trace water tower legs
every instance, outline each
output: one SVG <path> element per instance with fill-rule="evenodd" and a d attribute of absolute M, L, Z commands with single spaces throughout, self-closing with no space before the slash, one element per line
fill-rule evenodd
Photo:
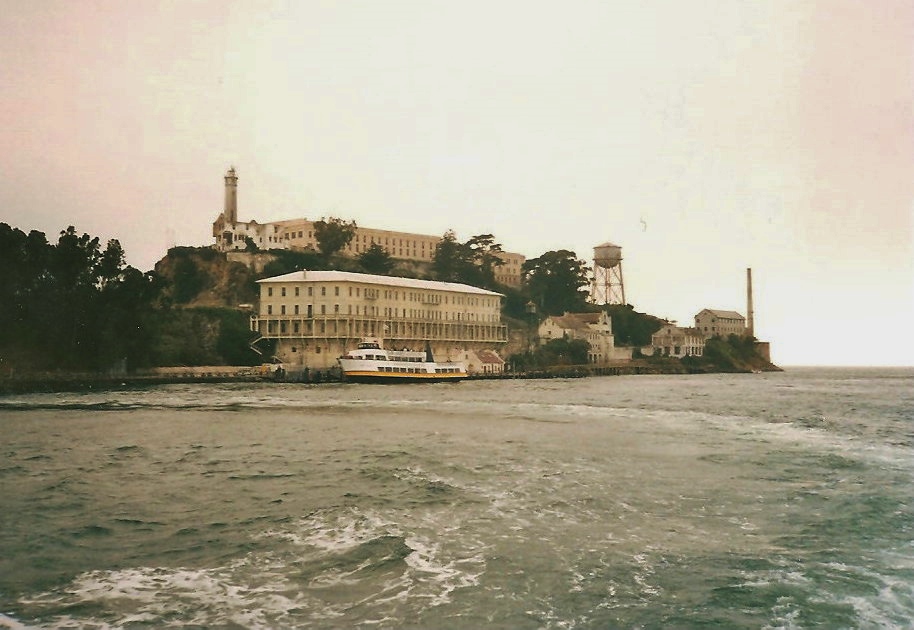
<path fill-rule="evenodd" d="M 592 302 L 596 304 L 626 304 L 622 266 L 621 260 L 617 264 L 610 268 L 603 267 L 597 264 L 594 265 L 591 298 Z"/>

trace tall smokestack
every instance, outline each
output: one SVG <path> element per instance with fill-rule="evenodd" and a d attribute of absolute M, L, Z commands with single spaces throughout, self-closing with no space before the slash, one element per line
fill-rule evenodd
<path fill-rule="evenodd" d="M 754 337 L 754 317 L 753 302 L 752 279 L 752 275 L 751 268 L 747 268 L 747 333 L 750 337 Z"/>
<path fill-rule="evenodd" d="M 224 219 L 226 223 L 231 224 L 237 222 L 237 179 L 234 167 L 231 167 L 225 176 L 225 192 Z"/>

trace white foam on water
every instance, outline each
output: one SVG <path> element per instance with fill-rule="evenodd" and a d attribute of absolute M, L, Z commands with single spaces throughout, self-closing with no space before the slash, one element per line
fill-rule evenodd
<path fill-rule="evenodd" d="M 24 624 L 9 616 L 0 613 L 0 628 L 11 630 L 30 630 L 33 628 Z"/>
<path fill-rule="evenodd" d="M 425 539 L 410 537 L 407 541 L 407 545 L 414 550 L 406 559 L 406 563 L 423 578 L 429 578 L 441 587 L 439 591 L 425 595 L 433 606 L 448 602 L 452 592 L 458 589 L 478 585 L 485 563 L 481 552 L 469 557 L 459 558 L 444 562 L 440 546 Z"/>
<path fill-rule="evenodd" d="M 281 622 L 290 611 L 300 608 L 306 603 L 302 598 L 283 595 L 290 590 L 287 581 L 280 576 L 251 575 L 250 568 L 244 561 L 229 567 L 201 570 L 143 567 L 112 571 L 95 571 L 79 576 L 62 591 L 45 593 L 20 602 L 28 606 L 44 607 L 71 606 L 87 603 L 105 603 L 113 622 L 60 616 L 53 620 L 51 627 L 108 627 L 120 627 L 132 623 L 158 623 L 169 626 L 167 619 L 179 613 L 182 625 L 214 625 L 235 624 L 251 628 L 270 628 Z"/>
<path fill-rule="evenodd" d="M 839 433 L 826 426 L 808 426 L 788 417 L 782 422 L 773 422 L 753 416 L 732 415 L 686 410 L 653 410 L 639 413 L 639 421 L 652 420 L 662 423 L 672 430 L 683 431 L 691 427 L 712 428 L 719 431 L 755 442 L 759 441 L 788 446 L 792 448 L 803 447 L 825 452 L 835 453 L 845 457 L 886 465 L 914 473 L 914 460 L 911 456 L 911 448 L 903 445 L 873 443 L 865 437 Z"/>
<path fill-rule="evenodd" d="M 401 538 L 411 551 L 404 559 L 405 569 L 402 575 L 389 579 L 374 590 L 371 595 L 346 605 L 369 605 L 421 600 L 427 606 L 437 606 L 450 601 L 450 596 L 455 590 L 477 585 L 485 567 L 481 544 L 475 544 L 476 552 L 468 554 L 465 546 L 451 548 L 460 550 L 460 555 L 454 557 L 443 545 L 416 531 L 408 531 L 391 519 L 370 511 L 348 508 L 344 510 L 322 510 L 309 515 L 290 531 L 271 531 L 263 535 L 284 539 L 315 554 L 310 560 L 332 560 L 333 556 L 345 553 L 379 538 L 388 536 Z M 373 563 L 373 559 L 369 558 L 345 571 L 330 566 L 311 580 L 310 585 L 317 588 L 346 584 L 360 583 L 363 577 L 358 574 Z M 459 526 L 432 522 L 419 524 L 422 529 L 432 532 L 436 539 L 447 539 Z"/>
<path fill-rule="evenodd" d="M 658 596 L 662 592 L 661 588 L 650 583 L 649 581 L 653 576 L 655 572 L 654 568 L 647 554 L 642 553 L 632 556 L 638 568 L 632 575 L 633 580 L 641 590 L 642 595 L 650 598 Z"/>
<path fill-rule="evenodd" d="M 776 604 L 772 608 L 772 622 L 763 626 L 763 630 L 797 630 L 804 627 L 799 619 L 802 612 L 800 608 L 792 598 L 787 596 L 778 597 Z"/>
<path fill-rule="evenodd" d="M 852 606 L 858 618 L 860 627 L 903 628 L 911 627 L 911 611 L 914 607 L 914 585 L 909 580 L 894 576 L 881 574 L 864 567 L 850 567 L 842 563 L 831 563 L 824 565 L 846 574 L 855 575 L 879 584 L 878 591 L 875 595 L 869 596 L 857 595 L 831 596 L 830 600 L 840 604 L 848 604 Z"/>

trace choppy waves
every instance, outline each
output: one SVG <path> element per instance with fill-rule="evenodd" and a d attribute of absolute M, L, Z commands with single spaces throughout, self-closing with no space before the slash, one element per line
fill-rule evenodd
<path fill-rule="evenodd" d="M 7 509 L 0 516 L 0 574 L 0 598 L 0 627 L 103 628 L 133 626 L 353 627 L 362 626 L 561 628 L 644 627 L 906 627 L 914 615 L 914 503 L 910 498 L 914 453 L 907 381 L 895 377 L 836 385 L 827 378 L 786 375 L 593 379 L 543 382 L 463 383 L 457 387 L 258 386 L 253 388 L 182 386 L 62 397 L 40 396 L 6 400 L 0 430 L 6 458 L 0 469 Z"/>

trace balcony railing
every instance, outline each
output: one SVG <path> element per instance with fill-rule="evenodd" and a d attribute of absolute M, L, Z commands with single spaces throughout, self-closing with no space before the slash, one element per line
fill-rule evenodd
<path fill-rule="evenodd" d="M 250 329 L 266 338 L 315 339 L 357 339 L 363 337 L 380 337 L 391 340 L 414 341 L 477 342 L 507 343 L 507 327 L 502 324 L 465 321 L 449 321 L 402 319 L 366 316 L 332 315 L 309 317 L 298 315 L 251 316 Z"/>

